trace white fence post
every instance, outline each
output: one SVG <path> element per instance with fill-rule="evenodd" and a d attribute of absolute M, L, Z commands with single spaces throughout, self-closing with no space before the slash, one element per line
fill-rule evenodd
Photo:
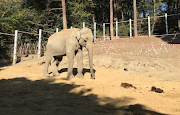
<path fill-rule="evenodd" d="M 118 21 L 116 21 L 116 38 L 118 38 Z"/>
<path fill-rule="evenodd" d="M 38 50 L 38 59 L 41 55 L 41 41 L 42 31 L 43 30 L 39 29 L 39 37 Z"/>
<path fill-rule="evenodd" d="M 94 22 L 94 41 L 96 41 L 96 22 Z"/>
<path fill-rule="evenodd" d="M 131 19 L 129 19 L 130 31 L 130 38 L 132 38 L 132 23 Z"/>
<path fill-rule="evenodd" d="M 105 40 L 105 23 L 103 23 L 103 40 Z"/>
<path fill-rule="evenodd" d="M 83 22 L 83 28 L 85 28 L 85 22 Z"/>
<path fill-rule="evenodd" d="M 14 51 L 13 60 L 13 64 L 16 64 L 17 58 L 17 53 L 16 55 L 17 51 L 17 42 L 18 30 L 15 30 L 15 34 L 14 43 Z"/>
<path fill-rule="evenodd" d="M 166 29 L 166 34 L 168 34 L 168 26 L 167 17 L 167 13 L 165 13 L 165 17 Z"/>
<path fill-rule="evenodd" d="M 60 32 L 59 31 L 57 27 L 56 29 L 56 33 Z"/>
<path fill-rule="evenodd" d="M 149 36 L 151 36 L 151 32 L 150 25 L 150 16 L 148 16 L 148 30 Z"/>
<path fill-rule="evenodd" d="M 71 30 L 73 28 L 71 25 Z"/>

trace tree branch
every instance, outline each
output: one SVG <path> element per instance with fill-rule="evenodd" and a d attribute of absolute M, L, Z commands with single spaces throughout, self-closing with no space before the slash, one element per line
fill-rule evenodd
<path fill-rule="evenodd" d="M 10 8 L 6 10 L 1 16 L 2 19 L 6 13 L 7 11 L 8 13 L 8 11 Z"/>

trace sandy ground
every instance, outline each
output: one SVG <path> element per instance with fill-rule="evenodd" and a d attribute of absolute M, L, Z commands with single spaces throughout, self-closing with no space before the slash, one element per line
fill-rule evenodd
<path fill-rule="evenodd" d="M 31 56 L 24 58 L 22 58 L 22 62 L 12 66 L 5 66 L 0 68 L 0 113 L 4 115 L 25 115 L 23 114 L 32 115 L 40 114 L 47 115 L 65 115 L 69 114 L 74 115 L 79 115 L 83 114 L 92 115 L 161 115 L 165 114 L 178 115 L 180 114 L 180 75 L 179 71 L 180 61 L 179 54 L 180 45 L 167 45 L 160 50 L 161 45 L 154 45 L 157 44 L 162 44 L 162 40 L 160 38 L 150 37 L 147 38 L 141 37 L 137 39 L 131 38 L 133 39 L 121 39 L 110 41 L 102 41 L 94 43 L 94 68 L 96 79 L 94 80 L 90 79 L 90 71 L 88 65 L 87 51 L 84 49 L 84 78 L 80 79 L 76 77 L 69 80 L 66 79 L 67 71 L 67 58 L 65 57 L 59 66 L 60 75 L 55 77 L 52 76 L 52 66 L 50 66 L 49 70 L 51 77 L 47 78 L 43 77 L 43 67 L 44 57 L 39 58 L 34 58 Z M 152 86 L 160 88 L 165 92 L 162 93 L 158 93 L 150 91 Z M 130 83 L 137 88 L 127 88 L 121 87 L 121 83 Z M 75 60 L 73 73 L 77 75 L 76 61 Z M 135 43 L 138 45 L 129 45 L 129 43 Z M 149 48 L 150 44 L 153 43 L 153 47 Z M 109 46 L 113 43 L 117 43 L 111 47 Z M 142 43 L 146 43 L 143 48 Z"/>

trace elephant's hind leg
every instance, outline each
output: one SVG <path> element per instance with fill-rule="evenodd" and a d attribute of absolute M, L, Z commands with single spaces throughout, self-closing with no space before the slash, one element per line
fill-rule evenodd
<path fill-rule="evenodd" d="M 52 56 L 46 56 L 46 58 L 44 70 L 44 77 L 48 77 L 49 76 L 48 72 L 48 68 L 52 58 Z"/>
<path fill-rule="evenodd" d="M 59 64 L 62 60 L 63 57 L 57 57 L 59 58 L 54 57 L 54 61 L 55 59 L 54 63 L 54 67 L 53 76 L 58 76 L 59 75 L 58 68 Z"/>

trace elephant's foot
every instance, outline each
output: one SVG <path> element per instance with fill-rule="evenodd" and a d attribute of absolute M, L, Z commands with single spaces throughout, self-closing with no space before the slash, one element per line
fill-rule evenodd
<path fill-rule="evenodd" d="M 77 77 L 80 78 L 84 78 L 83 74 L 81 73 L 80 75 L 78 72 Z"/>
<path fill-rule="evenodd" d="M 91 79 L 95 79 L 95 77 L 91 77 Z"/>
<path fill-rule="evenodd" d="M 96 79 L 94 78 L 96 77 L 91 75 L 91 79 Z"/>
<path fill-rule="evenodd" d="M 46 73 L 42 76 L 47 77 L 51 76 L 47 73 Z"/>
<path fill-rule="evenodd" d="M 53 73 L 53 76 L 59 76 L 59 74 L 60 73 L 57 72 Z"/>
<path fill-rule="evenodd" d="M 68 79 L 76 77 L 72 74 L 67 76 Z"/>

